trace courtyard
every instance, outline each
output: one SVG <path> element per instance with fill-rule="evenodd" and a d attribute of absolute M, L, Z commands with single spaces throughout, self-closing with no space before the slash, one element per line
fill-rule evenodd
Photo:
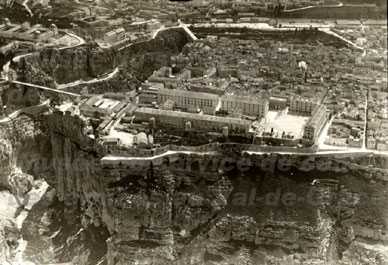
<path fill-rule="evenodd" d="M 264 133 L 271 133 L 271 130 L 273 130 L 273 137 L 277 138 L 281 138 L 284 131 L 285 135 L 293 137 L 295 139 L 299 139 L 303 137 L 303 131 L 306 124 L 310 118 L 309 116 L 301 116 L 288 114 L 288 109 L 280 111 L 269 111 L 266 117 L 260 121 L 257 131 L 261 136 Z"/>

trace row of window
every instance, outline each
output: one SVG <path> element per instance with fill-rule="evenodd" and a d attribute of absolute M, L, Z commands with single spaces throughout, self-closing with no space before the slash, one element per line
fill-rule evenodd
<path fill-rule="evenodd" d="M 236 108 L 240 108 L 244 111 L 250 113 L 262 112 L 266 112 L 268 109 L 268 105 L 258 104 L 250 103 L 252 104 L 246 103 L 242 103 L 230 101 L 222 101 L 222 108 L 228 110 L 232 110 Z"/>
<path fill-rule="evenodd" d="M 213 100 L 209 99 L 205 99 L 191 98 L 179 96 L 160 95 L 160 101 L 163 102 L 169 99 L 174 101 L 175 102 L 179 105 L 184 106 L 191 105 L 205 107 L 213 107 Z"/>
<path fill-rule="evenodd" d="M 291 110 L 296 109 L 300 109 L 307 110 L 311 111 L 313 108 L 314 107 L 312 103 L 308 102 L 303 102 L 299 101 L 293 102 L 295 101 L 291 102 L 290 107 Z"/>
<path fill-rule="evenodd" d="M 227 127 L 232 130 L 236 131 L 245 131 L 248 129 L 248 125 L 246 126 L 238 124 L 225 122 L 219 122 L 207 120 L 198 120 L 194 119 L 190 121 L 190 122 L 193 128 L 206 129 L 208 129 L 212 131 L 218 131 L 222 130 L 223 127 Z M 187 120 L 182 118 L 170 116 L 162 116 L 154 115 L 162 124 L 179 127 L 180 126 L 185 126 Z"/>

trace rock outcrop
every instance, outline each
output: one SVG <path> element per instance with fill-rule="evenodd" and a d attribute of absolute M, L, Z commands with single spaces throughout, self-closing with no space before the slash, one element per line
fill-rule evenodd
<path fill-rule="evenodd" d="M 130 84 L 135 85 L 137 80 L 143 81 L 151 75 L 153 71 L 167 64 L 172 54 L 176 55 L 189 40 L 185 32 L 180 29 L 173 29 L 163 31 L 154 39 L 133 43 L 126 48 L 115 47 L 104 49 L 92 42 L 76 47 L 62 49 L 50 48 L 22 57 L 10 66 L 16 71 L 17 79 L 21 81 L 50 87 L 54 87 L 58 84 L 64 84 L 82 80 L 86 81 L 91 79 L 98 78 L 112 72 L 116 66 L 123 70 L 120 75 L 108 82 L 104 82 L 96 85 L 107 88 L 116 89 L 120 87 L 123 91 L 132 88 Z M 117 85 L 118 82 L 123 85 Z M 97 86 L 96 91 L 99 90 Z"/>
<path fill-rule="evenodd" d="M 104 151 L 85 134 L 86 123 L 73 116 L 50 113 L 35 122 L 25 116 L 19 117 L 12 127 L 5 126 L 2 130 L 6 136 L 1 143 L 1 162 L 4 184 L 21 198 L 35 185 L 30 176 L 45 178 L 51 187 L 40 202 L 31 209 L 20 233 L 16 229 L 12 240 L 3 246 L 4 251 L 10 253 L 16 248 L 21 237 L 28 242 L 23 259 L 40 264 L 50 262 L 71 262 L 82 265 L 103 264 L 113 265 L 128 264 L 170 265 L 191 264 L 203 265 L 238 264 L 337 264 L 346 265 L 363 264 L 382 265 L 387 264 L 387 213 L 385 205 L 388 195 L 386 191 L 388 176 L 386 169 L 387 160 L 383 157 L 373 157 L 373 161 L 365 162 L 365 158 L 333 157 L 317 157 L 274 155 L 241 156 L 252 163 L 243 163 L 248 167 L 243 167 L 238 154 L 235 158 L 226 158 L 221 152 L 217 155 L 183 155 L 167 157 L 160 161 L 147 160 L 143 163 L 131 162 L 112 165 L 100 163 Z M 11 128 L 17 128 L 12 135 L 5 132 Z M 225 160 L 240 166 L 226 166 Z"/>
<path fill-rule="evenodd" d="M 47 142 L 39 123 L 26 116 L 22 115 L 8 122 L 4 122 L 0 124 L 0 133 L 1 137 L 0 146 L 0 161 L 1 169 L 0 175 L 2 206 L 0 221 L 0 264 L 6 264 L 9 262 L 19 261 L 20 252 L 23 245 L 22 235 L 20 231 L 20 226 L 28 212 L 24 209 L 30 209 L 38 195 L 36 191 L 42 182 L 36 180 L 42 177 L 47 178 L 50 174 L 50 167 L 49 156 L 47 156 Z M 47 160 L 46 163 L 41 163 L 42 160 Z"/>
<path fill-rule="evenodd" d="M 113 166 L 103 165 L 99 162 L 102 153 L 97 147 L 85 149 L 79 139 L 81 130 L 59 134 L 58 127 L 50 132 L 55 180 L 52 184 L 56 188 L 58 203 L 63 205 L 62 211 L 77 217 L 69 221 L 63 218 L 62 225 L 78 227 L 81 234 L 91 231 L 103 236 L 99 237 L 102 248 L 106 249 L 106 254 L 97 256 L 101 260 L 106 259 L 107 265 L 132 264 L 290 264 L 372 264 L 381 265 L 387 263 L 386 250 L 387 213 L 382 205 L 386 199 L 387 171 L 381 168 L 386 162 L 384 158 L 376 158 L 374 171 L 371 175 L 368 167 L 361 165 L 359 159 L 322 157 L 316 159 L 303 156 L 288 158 L 288 168 L 282 167 L 287 156 L 271 156 L 275 167 L 263 167 L 263 156 L 245 156 L 253 162 L 246 170 L 221 170 L 213 165 L 189 167 L 186 161 L 198 161 L 205 164 L 204 160 L 222 161 L 224 157 L 186 155 L 164 160 L 163 164 L 150 161 L 146 163 L 126 163 Z M 85 264 L 92 264 L 87 242 L 81 240 L 84 260 Z M 55 116 L 65 122 L 72 122 L 70 118 Z M 67 261 L 62 257 L 57 256 L 58 261 Z M 72 248 L 66 243 L 62 248 Z M 74 219 L 79 223 L 74 226 Z"/>

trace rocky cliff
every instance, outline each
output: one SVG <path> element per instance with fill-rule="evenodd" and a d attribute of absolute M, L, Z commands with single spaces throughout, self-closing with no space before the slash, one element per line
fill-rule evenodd
<path fill-rule="evenodd" d="M 345 172 L 333 174 L 331 170 L 306 172 L 297 168 L 292 168 L 286 171 L 260 172 L 260 168 L 254 168 L 243 173 L 234 171 L 227 173 L 184 172 L 158 167 L 138 176 L 128 173 L 128 167 L 124 166 L 120 169 L 107 169 L 104 174 L 113 206 L 109 212 L 114 221 L 111 226 L 115 232 L 108 242 L 108 264 L 135 264 L 139 262 L 145 264 L 386 264 L 386 212 L 377 210 L 386 198 L 385 188 L 386 180 L 368 180 L 363 177 L 367 172 L 360 170 L 354 171 L 350 168 Z M 297 158 L 297 163 L 307 158 Z M 330 157 L 322 160 L 331 161 Z M 369 210 L 366 214 L 364 207 Z"/>
<path fill-rule="evenodd" d="M 180 29 L 172 29 L 163 31 L 154 38 L 144 41 L 133 43 L 125 47 L 115 47 L 104 49 L 94 42 L 89 43 L 75 47 L 63 49 L 48 48 L 25 57 L 21 57 L 19 61 L 13 63 L 11 66 L 16 72 L 18 81 L 54 87 L 58 84 L 65 84 L 81 80 L 85 81 L 100 77 L 113 71 L 116 66 L 122 70 L 120 75 L 114 78 L 111 83 L 107 82 L 101 83 L 101 86 L 117 90 L 117 86 L 122 89 L 127 89 L 129 85 L 137 80 L 143 81 L 151 75 L 154 70 L 158 69 L 169 62 L 170 55 L 179 53 L 183 47 L 189 40 L 185 32 Z"/>
<path fill-rule="evenodd" d="M 26 116 L 22 115 L 9 122 L 2 122 L 0 125 L 0 133 L 1 137 L 0 146 L 0 186 L 1 188 L 0 195 L 2 202 L 1 206 L 0 227 L 0 263 L 5 264 L 8 262 L 19 261 L 20 252 L 23 245 L 22 234 L 20 231 L 20 226 L 26 216 L 28 211 L 39 196 L 37 191 L 44 186 L 44 182 L 41 178 L 49 178 L 52 174 L 50 156 L 51 151 L 44 133 L 40 123 Z"/>
<path fill-rule="evenodd" d="M 0 236 L 0 263 L 8 259 L 15 259 L 23 239 L 27 242 L 22 259 L 39 264 L 70 262 L 79 265 L 122 265 L 127 264 L 162 265 L 241 265 L 251 264 L 280 265 L 299 264 L 388 265 L 387 210 L 384 203 L 388 200 L 388 158 L 375 156 L 347 157 L 292 155 L 245 155 L 237 148 L 212 155 L 196 154 L 171 155 L 160 159 L 129 160 L 112 164 L 100 162 L 104 152 L 96 142 L 87 136 L 89 125 L 86 121 L 69 114 L 64 115 L 54 112 L 34 118 L 22 116 L 0 125 L 0 184 L 15 204 L 9 205 L 13 210 L 9 218 L 3 220 L 3 232 Z M 134 45 L 118 53 L 101 53 L 98 49 L 82 47 L 69 51 L 69 62 L 62 64 L 59 50 L 48 50 L 21 61 L 17 68 L 19 75 L 27 81 L 45 80 L 50 84 L 95 76 L 116 65 L 120 65 L 120 78 L 109 82 L 121 81 L 123 91 L 131 86 L 127 82 L 140 82 L 165 63 L 170 54 L 178 52 L 187 40 L 184 34 L 167 31 L 165 35 L 142 45 Z M 38 179 L 44 179 L 49 185 L 40 201 L 32 206 L 28 206 L 32 199 L 31 191 L 39 189 Z M 39 93 L 34 97 L 24 90 L 9 89 L 23 95 L 14 105 L 36 104 L 41 101 Z M 17 217 L 28 215 L 22 226 Z M 9 93 L 6 103 L 14 98 Z M 95 92 L 106 88 L 101 85 Z M 121 87 L 116 83 L 111 87 Z"/>
<path fill-rule="evenodd" d="M 158 161 L 154 160 L 125 162 L 113 165 L 100 163 L 101 151 L 90 143 L 88 149 L 82 144 L 83 130 L 66 130 L 60 133 L 59 124 L 64 121 L 74 123 L 70 118 L 55 116 L 58 121 L 48 123 L 56 125 L 47 129 L 52 161 L 53 178 L 49 179 L 52 189 L 32 210 L 23 226 L 23 236 L 28 242 L 25 258 L 39 264 L 47 262 L 72 262 L 76 264 L 148 264 L 152 265 L 179 264 L 278 264 L 340 264 L 345 265 L 366 264 L 387 265 L 387 227 L 388 213 L 384 204 L 388 198 L 387 189 L 388 174 L 385 168 L 388 162 L 386 158 L 316 157 L 275 155 L 269 156 L 264 155 L 227 157 L 221 154 L 213 156 L 191 155 L 170 156 Z"/>
<path fill-rule="evenodd" d="M 100 162 L 102 151 L 93 141 L 87 143 L 85 127 L 89 126 L 75 117 L 47 114 L 34 121 L 22 115 L 13 123 L 1 127 L 3 138 L 1 142 L 1 183 L 26 206 L 31 197 L 25 196 L 38 185 L 37 179 L 44 178 L 50 186 L 40 201 L 32 207 L 20 231 L 15 223 L 4 224 L 2 247 L 6 257 L 15 255 L 22 239 L 28 243 L 22 257 L 37 264 L 70 262 L 81 265 L 98 264 L 118 265 L 123 264 L 177 265 L 182 264 L 212 265 L 231 264 L 298 264 L 387 265 L 387 227 L 388 213 L 386 209 L 388 173 L 386 169 L 388 161 L 385 157 L 316 157 L 276 155 L 215 155 L 176 155 L 157 160 L 129 161 L 113 165 Z M 24 211 L 22 206 L 15 215 Z"/>

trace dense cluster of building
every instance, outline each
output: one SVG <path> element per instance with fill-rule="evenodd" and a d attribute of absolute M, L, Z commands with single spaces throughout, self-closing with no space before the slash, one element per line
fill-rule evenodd
<path fill-rule="evenodd" d="M 210 37 L 187 45 L 181 54 L 171 59 L 171 67 L 163 67 L 153 73 L 142 86 L 139 92 L 139 106 L 157 109 L 164 113 L 159 115 L 159 124 L 166 120 L 168 115 L 175 116 L 174 111 L 179 113 L 187 121 L 189 116 L 192 121 L 200 119 L 205 115 L 211 115 L 220 119 L 239 118 L 251 124 L 245 135 L 249 137 L 258 137 L 262 139 L 272 139 L 277 138 L 290 140 L 288 144 L 306 143 L 311 144 L 316 142 L 323 128 L 329 119 L 330 111 L 322 103 L 328 92 L 322 82 L 322 73 L 318 73 L 318 65 L 309 62 L 310 72 L 307 84 L 304 79 L 304 73 L 307 69 L 298 69 L 298 62 L 309 53 L 298 55 L 301 50 L 294 45 L 290 50 L 285 44 L 277 43 L 278 48 L 275 52 L 269 51 L 270 43 L 255 46 L 256 41 L 248 40 L 219 39 Z M 282 122 L 307 122 L 296 126 L 288 126 L 282 130 L 281 125 L 270 120 L 280 114 Z M 281 74 L 291 76 L 288 78 L 282 78 L 278 81 L 278 76 L 283 67 L 285 71 Z M 299 57 L 292 60 L 283 60 L 291 55 Z M 260 123 L 256 130 L 252 124 Z M 220 131 L 222 127 L 218 127 L 212 131 Z M 195 129 L 197 124 L 193 123 L 191 128 Z M 287 67 L 293 69 L 293 71 L 286 71 Z M 280 68 L 276 63 L 280 61 Z M 229 126 L 229 132 L 233 131 Z"/>
<path fill-rule="evenodd" d="M 37 42 L 41 42 L 46 41 L 54 37 L 58 34 L 58 28 L 54 25 L 50 28 L 46 28 L 42 26 L 37 24 L 32 26 L 27 22 L 21 24 L 17 24 L 11 23 L 9 19 L 4 18 L 0 25 L 0 38 L 16 40 L 24 41 Z"/>
<path fill-rule="evenodd" d="M 136 111 L 136 117 L 141 121 L 148 121 L 152 118 L 155 118 L 157 124 L 165 128 L 176 129 L 186 129 L 213 132 L 219 132 L 225 135 L 242 135 L 248 137 L 252 137 L 256 134 L 251 130 L 252 122 L 257 121 L 265 120 L 270 110 L 273 111 L 284 111 L 286 108 L 291 114 L 309 117 L 308 121 L 304 128 L 303 139 L 302 143 L 315 143 L 323 127 L 329 119 L 329 113 L 325 106 L 313 101 L 299 96 L 288 97 L 269 97 L 264 94 L 260 97 L 254 96 L 222 95 L 178 89 L 174 89 L 164 88 L 163 84 L 154 84 L 147 82 L 139 92 L 138 104 L 144 107 Z M 283 138 L 287 136 L 283 133 Z"/>
<path fill-rule="evenodd" d="M 147 20 L 147 21 L 143 20 L 120 23 L 120 26 L 114 26 L 101 29 L 99 33 L 93 32 L 97 38 L 98 36 L 97 43 L 104 47 L 105 46 L 121 46 L 132 43 L 144 41 L 150 39 L 155 31 L 161 27 L 161 23 L 155 19 Z M 105 30 L 109 29 L 109 31 Z"/>
<path fill-rule="evenodd" d="M 388 150 L 388 99 L 388 92 L 379 90 L 371 90 L 369 97 L 368 108 L 368 114 L 367 139 L 367 147 L 372 149 L 383 150 Z"/>
<path fill-rule="evenodd" d="M 157 70 L 142 85 L 138 92 L 137 110 L 126 115 L 135 115 L 134 123 L 130 118 L 120 126 L 128 132 L 143 132 L 142 123 L 153 124 L 169 129 L 207 132 L 216 132 L 222 135 L 241 135 L 247 137 L 292 139 L 293 142 L 316 143 L 332 112 L 337 115 L 329 131 L 330 139 L 333 143 L 347 133 L 346 144 L 356 145 L 360 143 L 365 119 L 372 121 L 368 127 L 368 145 L 373 146 L 384 143 L 385 118 L 388 114 L 373 108 L 366 114 L 366 91 L 368 87 L 375 92 L 382 93 L 386 79 L 379 85 L 376 78 L 365 80 L 366 75 L 377 75 L 386 70 L 386 50 L 379 47 L 387 42 L 379 39 L 379 35 L 386 36 L 386 30 L 381 28 L 375 33 L 359 23 L 350 31 L 337 27 L 336 32 L 344 35 L 359 45 L 368 45 L 368 53 L 359 55 L 348 47 L 340 46 L 334 41 L 320 40 L 318 35 L 304 39 L 299 37 L 297 30 L 291 34 L 259 34 L 253 37 L 230 38 L 215 34 L 187 44 L 179 55 L 171 57 L 168 65 Z M 201 14 L 201 7 L 211 6 L 207 15 L 212 18 L 231 19 L 228 5 L 232 4 L 240 19 L 258 17 L 250 8 L 254 6 L 287 5 L 282 2 L 245 0 L 239 1 L 220 0 L 214 1 L 194 0 L 183 7 L 169 1 L 133 1 L 112 3 L 113 12 L 104 11 L 100 4 L 91 5 L 89 15 L 84 14 L 77 18 L 76 22 L 102 46 L 124 45 L 150 38 L 156 30 L 177 20 L 180 9 Z M 100 128 L 108 128 L 114 117 L 128 105 L 127 100 L 104 97 L 94 97 L 82 104 L 80 108 L 82 115 L 102 120 Z M 37 32 L 41 38 L 49 38 L 55 28 L 47 30 L 21 25 L 9 28 L 10 24 L 3 23 L 4 32 L 24 33 Z M 286 122 L 301 121 L 297 126 L 281 126 L 281 122 Z M 297 0 L 288 3 L 295 6 L 308 3 Z M 369 100 L 375 102 L 378 96 L 369 96 Z M 128 12 L 126 16 L 112 16 L 124 12 Z M 325 1 L 309 1 L 314 4 L 321 4 Z M 266 23 L 271 23 L 271 19 L 266 19 Z M 160 6 L 166 7 L 161 11 Z"/>
<path fill-rule="evenodd" d="M 326 143 L 337 145 L 355 147 L 361 147 L 365 136 L 368 147 L 380 149 L 388 147 L 385 136 L 386 125 L 385 118 L 387 85 L 386 74 L 387 65 L 386 52 L 386 27 L 364 25 L 358 21 L 351 29 L 337 31 L 352 41 L 368 48 L 365 52 L 356 51 L 346 48 L 338 49 L 335 44 L 317 45 L 308 41 L 300 42 L 297 38 L 290 40 L 275 41 L 268 39 L 258 41 L 252 40 L 215 37 L 209 37 L 198 42 L 187 45 L 180 60 L 182 65 L 186 61 L 190 62 L 189 67 L 182 67 L 186 70 L 195 68 L 197 72 L 212 73 L 210 69 L 215 68 L 216 72 L 209 77 L 203 73 L 202 78 L 217 83 L 213 80 L 226 80 L 227 85 L 221 91 L 236 95 L 254 95 L 264 90 L 270 95 L 269 102 L 269 111 L 281 110 L 287 107 L 290 114 L 310 116 L 314 117 L 304 126 L 305 130 L 303 134 L 306 139 L 314 137 L 322 130 L 320 122 L 313 122 L 320 119 L 327 119 L 327 115 L 319 115 L 314 111 L 318 105 L 326 105 L 328 113 L 332 112 L 336 115 L 330 129 Z M 366 113 L 367 89 L 371 90 L 369 97 L 367 129 L 368 135 L 364 136 Z M 264 132 L 269 135 L 277 135 L 276 130 Z M 190 88 L 191 81 L 187 80 Z M 278 135 L 285 135 L 280 131 Z"/>
<path fill-rule="evenodd" d="M 230 117 L 236 114 L 251 116 L 255 119 L 261 118 L 267 115 L 269 107 L 269 102 L 267 98 L 246 97 L 229 95 L 219 95 L 208 93 L 166 88 L 145 88 L 139 92 L 139 105 L 148 106 L 152 106 L 160 109 L 155 109 L 147 108 L 143 109 L 149 116 L 154 114 L 158 120 L 160 124 L 171 125 L 174 129 L 176 126 L 181 127 L 189 120 L 192 128 L 197 128 L 203 131 L 204 127 L 212 131 L 220 131 L 224 126 L 231 132 L 237 132 L 240 134 L 248 134 L 250 121 L 241 119 L 241 116 L 237 118 Z M 215 115 L 220 112 L 224 115 Z M 181 124 L 179 126 L 175 122 Z M 181 121 L 174 120 L 175 118 Z M 173 123 L 169 122 L 172 119 Z"/>

